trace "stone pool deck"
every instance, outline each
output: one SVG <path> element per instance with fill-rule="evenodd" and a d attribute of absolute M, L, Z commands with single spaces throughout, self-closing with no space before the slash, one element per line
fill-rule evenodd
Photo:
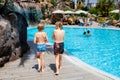
<path fill-rule="evenodd" d="M 65 54 L 63 54 L 63 59 L 62 70 L 61 68 L 60 73 L 57 77 L 54 73 L 55 69 L 55 58 L 53 54 L 53 50 L 51 45 L 48 45 L 47 47 L 47 51 L 45 57 L 45 70 L 42 74 L 42 72 L 37 72 L 37 64 L 36 64 L 37 62 L 35 58 L 35 45 L 31 42 L 33 41 L 30 41 L 28 42 L 31 47 L 30 51 L 29 51 L 21 58 L 17 60 L 10 62 L 6 64 L 5 65 L 4 67 L 0 68 L 0 80 L 115 80 L 102 74 L 100 74 L 91 70 L 92 69 L 85 69 L 85 66 L 83 65 L 81 65 L 74 63 L 74 59 L 73 61 L 71 61 L 72 59 L 69 55 Z"/>

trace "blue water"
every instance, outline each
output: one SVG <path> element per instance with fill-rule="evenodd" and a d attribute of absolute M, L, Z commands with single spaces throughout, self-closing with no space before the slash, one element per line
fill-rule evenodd
<path fill-rule="evenodd" d="M 68 52 L 70 54 L 78 58 L 84 62 L 106 72 L 118 77 L 120 77 L 120 30 L 97 29 L 90 28 L 89 30 L 91 31 L 91 36 L 89 37 L 83 35 L 83 32 L 87 30 L 84 28 L 72 28 L 64 27 L 65 33 L 66 31 L 65 38 L 65 48 Z M 54 29 L 54 27 L 46 27 L 44 31 L 47 33 L 49 40 L 50 43 L 53 43 L 52 37 L 52 33 Z M 33 40 L 34 35 L 37 31 L 37 28 L 28 28 L 28 40 Z"/>

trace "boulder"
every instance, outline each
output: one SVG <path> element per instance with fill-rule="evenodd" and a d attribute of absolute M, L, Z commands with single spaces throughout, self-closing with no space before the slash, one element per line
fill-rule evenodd
<path fill-rule="evenodd" d="M 18 58 L 23 56 L 23 54 L 27 52 L 30 48 L 28 44 L 27 43 L 27 30 L 28 24 L 29 26 L 31 22 L 40 22 L 41 13 L 41 9 L 39 3 L 35 3 L 30 1 L 29 2 L 23 1 L 24 2 L 19 1 L 14 2 L 14 0 L 0 0 L 0 66 L 3 66 L 6 62 L 10 61 L 15 60 Z"/>
<path fill-rule="evenodd" d="M 27 52 L 29 48 L 29 47 L 27 43 L 27 27 L 28 25 L 26 19 L 22 14 L 15 12 L 8 11 L 4 13 L 4 10 L 2 14 L 1 15 L 3 16 L 0 16 L 0 66 L 3 66 L 6 62 L 14 60 L 22 56 L 23 56 L 23 54 Z"/>

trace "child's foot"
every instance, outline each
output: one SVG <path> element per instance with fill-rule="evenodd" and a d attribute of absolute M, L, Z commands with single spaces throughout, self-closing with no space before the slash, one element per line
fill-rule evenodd
<path fill-rule="evenodd" d="M 41 72 L 44 72 L 44 69 L 42 69 Z"/>
<path fill-rule="evenodd" d="M 59 75 L 59 71 L 58 70 L 55 74 L 55 75 Z"/>
<path fill-rule="evenodd" d="M 38 69 L 38 72 L 40 72 L 40 69 Z"/>

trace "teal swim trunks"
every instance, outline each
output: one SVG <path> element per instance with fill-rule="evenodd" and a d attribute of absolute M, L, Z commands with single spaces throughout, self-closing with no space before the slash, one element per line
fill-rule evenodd
<path fill-rule="evenodd" d="M 44 44 L 37 44 L 37 52 L 45 52 L 46 50 L 46 45 Z"/>

